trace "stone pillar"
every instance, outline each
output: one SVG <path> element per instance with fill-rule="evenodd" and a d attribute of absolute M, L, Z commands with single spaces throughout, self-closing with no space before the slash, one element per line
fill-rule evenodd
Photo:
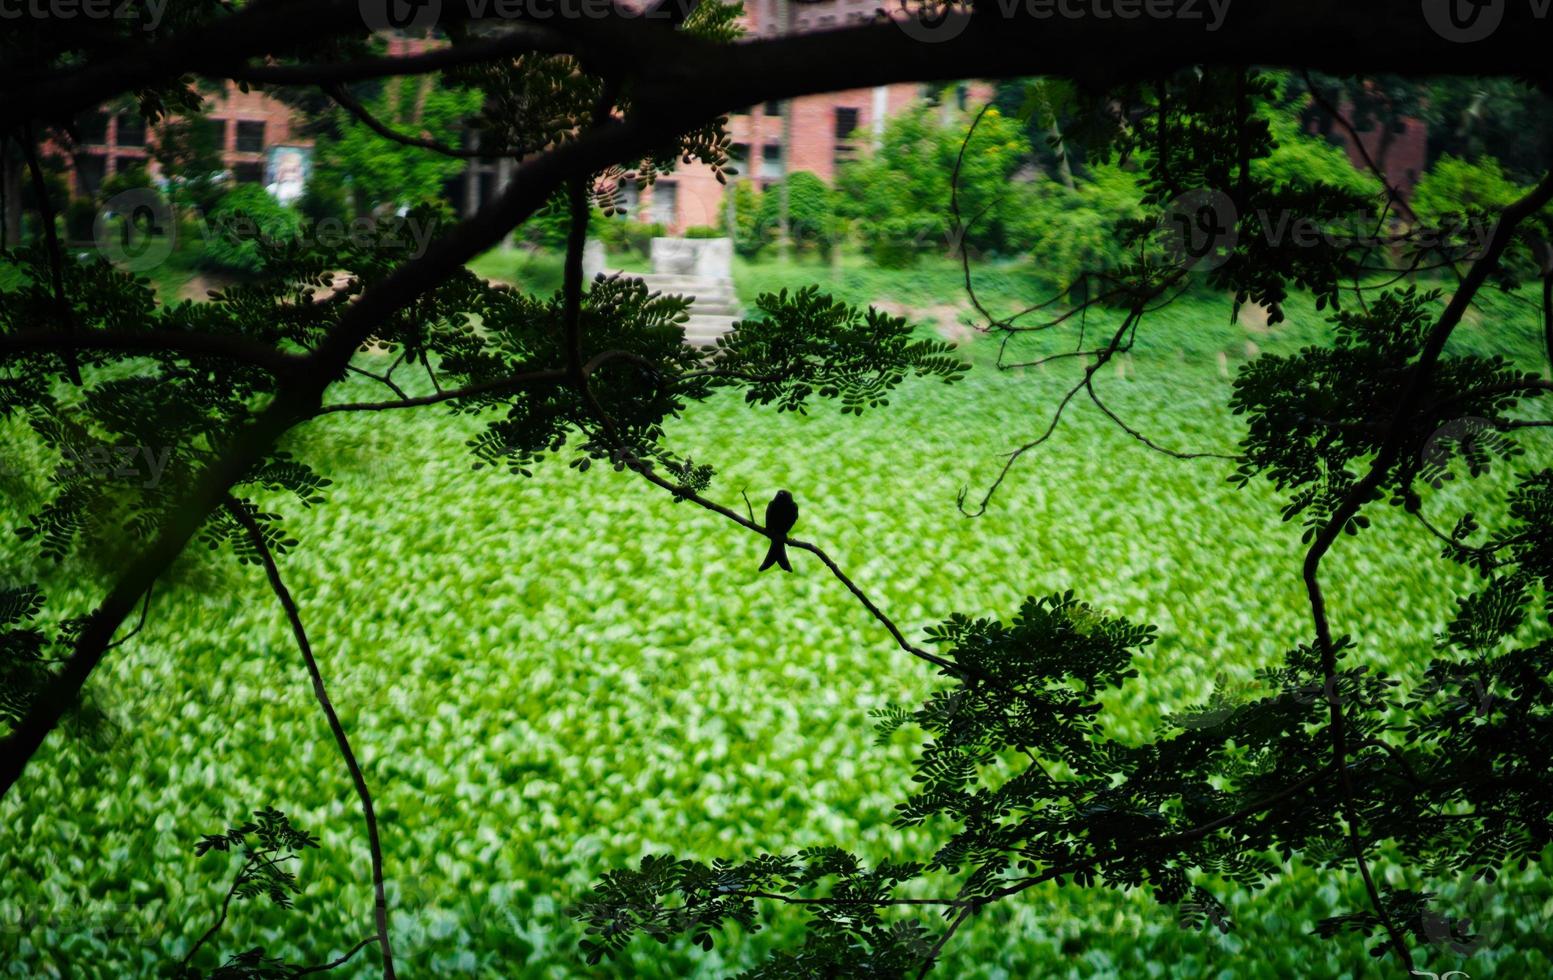
<path fill-rule="evenodd" d="M 605 270 L 605 252 L 603 244 L 600 240 L 588 239 L 585 243 L 583 251 L 582 264 L 585 283 L 591 283 L 597 275 Z"/>

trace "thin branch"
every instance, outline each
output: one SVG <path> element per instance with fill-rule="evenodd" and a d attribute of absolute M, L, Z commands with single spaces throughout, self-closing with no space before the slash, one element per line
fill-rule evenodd
<path fill-rule="evenodd" d="M 140 632 L 145 626 L 154 586 L 154 582 L 145 591 L 138 622 L 127 634 L 109 644 L 105 649 L 112 649 L 122 645 Z"/>
<path fill-rule="evenodd" d="M 786 542 L 789 547 L 808 552 L 819 558 L 839 581 L 857 598 L 864 607 L 887 631 L 902 650 L 956 676 L 966 676 L 965 668 L 908 642 L 899 628 L 842 570 L 823 549 L 814 544 L 789 537 Z M 690 489 L 674 483 L 658 475 L 648 463 L 635 459 L 633 469 L 645 479 L 674 494 L 677 498 L 689 500 L 706 509 L 719 514 L 754 532 L 766 536 L 766 530 L 752 519 L 748 519 Z"/>
<path fill-rule="evenodd" d="M 24 151 L 38 205 L 46 243 L 52 284 L 56 319 L 59 328 L 69 334 L 75 333 L 76 327 L 73 309 L 66 297 L 63 276 L 63 259 L 56 227 L 56 217 L 39 161 L 33 131 L 30 124 L 24 124 L 21 145 Z M 75 386 L 83 384 L 75 351 L 68 348 L 61 351 L 68 375 Z"/>
<path fill-rule="evenodd" d="M 383 861 L 377 822 L 371 795 L 347 735 L 328 694 L 297 606 L 284 583 L 261 529 L 243 503 L 228 497 L 225 508 L 230 517 L 246 531 L 250 543 L 262 563 L 271 587 L 284 610 L 312 682 L 315 697 L 324 713 L 339 751 L 349 771 L 360 801 L 367 832 L 375 897 L 376 938 L 381 950 L 384 980 L 394 980 L 395 976 L 388 927 L 388 915 L 383 873 Z"/>
<path fill-rule="evenodd" d="M 1188 460 L 1208 458 L 1231 461 L 1238 461 L 1244 457 L 1214 452 L 1181 452 L 1158 445 L 1141 432 L 1132 428 L 1100 399 L 1093 386 L 1093 376 L 1085 378 L 1084 385 L 1093 403 L 1114 423 L 1128 435 L 1150 449 L 1167 456 L 1181 460 Z"/>
<path fill-rule="evenodd" d="M 506 394 L 532 385 L 561 383 L 567 380 L 567 372 L 559 369 L 534 371 L 476 383 L 456 389 L 446 389 L 435 394 L 378 402 L 335 403 L 321 406 L 313 413 L 313 417 L 342 412 L 372 412 L 426 406 L 465 398 Z"/>
<path fill-rule="evenodd" d="M 330 962 L 298 970 L 296 974 L 298 976 L 330 971 L 344 964 L 354 957 L 357 952 L 377 941 L 377 936 L 367 936 L 355 944 L 350 950 L 340 957 Z"/>
<path fill-rule="evenodd" d="M 247 869 L 254 861 L 250 857 L 235 877 L 224 898 L 218 918 L 199 938 L 190 948 L 180 963 L 180 973 L 186 972 L 195 955 L 222 927 L 227 920 L 231 903 Z"/>
<path fill-rule="evenodd" d="M 429 137 L 417 137 L 402 133 L 385 124 L 375 116 L 340 84 L 332 84 L 323 87 L 326 94 L 351 115 L 374 132 L 386 139 L 410 147 L 423 149 L 453 158 L 466 159 L 490 159 L 500 157 L 521 156 L 517 151 L 506 149 L 488 149 L 480 148 L 468 149 L 456 148 Z"/>
<path fill-rule="evenodd" d="M 1107 346 L 1099 352 L 1096 361 L 1086 366 L 1083 378 L 1069 389 L 1058 404 L 1047 426 L 1040 435 L 1007 454 L 1005 461 L 998 475 L 985 492 L 975 511 L 967 511 L 965 507 L 966 490 L 962 489 L 957 504 L 962 514 L 972 517 L 984 515 L 992 498 L 1006 479 L 1015 463 L 1027 453 L 1039 447 L 1052 437 L 1066 409 L 1077 394 L 1120 347 L 1124 337 L 1142 314 L 1136 306 L 1127 315 Z"/>

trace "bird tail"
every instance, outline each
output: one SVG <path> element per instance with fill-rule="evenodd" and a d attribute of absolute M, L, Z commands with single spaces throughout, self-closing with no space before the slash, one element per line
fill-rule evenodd
<path fill-rule="evenodd" d="M 786 552 L 785 541 L 778 539 L 773 539 L 766 556 L 759 570 L 763 572 L 774 565 L 779 565 L 785 572 L 792 572 L 792 568 Z"/>

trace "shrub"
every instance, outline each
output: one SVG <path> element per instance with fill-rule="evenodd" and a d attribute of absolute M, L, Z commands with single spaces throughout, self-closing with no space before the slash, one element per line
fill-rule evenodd
<path fill-rule="evenodd" d="M 1475 214 L 1499 210 L 1513 202 L 1525 192 L 1504 174 L 1498 161 L 1491 157 L 1470 161 L 1447 155 L 1440 158 L 1424 175 L 1417 185 L 1411 203 L 1413 209 L 1420 219 L 1430 223 L 1439 223 L 1448 216 Z"/>
<path fill-rule="evenodd" d="M 242 273 L 258 273 L 265 267 L 260 245 L 261 241 L 277 242 L 296 237 L 300 229 L 300 217 L 297 212 L 277 202 L 259 185 L 245 184 L 234 189 L 224 197 L 209 218 L 202 265 L 219 270 Z"/>
<path fill-rule="evenodd" d="M 656 237 L 662 237 L 667 234 L 666 227 L 661 223 L 646 223 L 617 218 L 599 218 L 596 223 L 597 233 L 607 250 L 615 253 L 630 251 L 645 257 L 650 256 L 651 240 Z"/>
<path fill-rule="evenodd" d="M 685 230 L 684 237 L 688 239 L 713 239 L 726 237 L 727 233 L 725 229 L 711 226 L 691 226 Z"/>
<path fill-rule="evenodd" d="M 84 242 L 92 240 L 94 236 L 94 230 L 98 209 L 94 201 L 86 198 L 79 198 L 69 201 L 64 210 L 65 233 L 68 239 L 77 242 Z"/>
<path fill-rule="evenodd" d="M 937 109 L 926 107 L 896 117 L 887 127 L 878 151 L 843 168 L 837 181 L 841 214 L 855 220 L 864 245 L 880 264 L 896 267 L 913 262 L 913 253 L 953 250 L 951 192 L 957 186 L 962 217 L 965 222 L 964 245 L 979 252 L 1022 252 L 1028 244 L 1013 231 L 1022 214 L 1016 174 L 1031 163 L 1033 151 L 1019 123 L 990 107 L 966 144 L 969 119 L 960 114 L 952 125 L 942 122 Z M 951 178 L 959 164 L 958 184 Z"/>
<path fill-rule="evenodd" d="M 815 173 L 800 170 L 786 178 L 788 201 L 788 227 L 790 239 L 799 252 L 814 250 L 827 257 L 839 236 L 842 227 L 836 216 L 836 196 Z M 768 240 L 774 241 L 780 232 L 782 183 L 773 183 L 761 196 L 757 222 Z"/>
<path fill-rule="evenodd" d="M 769 243 L 760 221 L 760 213 L 762 205 L 762 194 L 750 181 L 739 181 L 732 188 L 734 218 L 733 245 L 736 252 L 746 258 L 753 258 Z"/>
<path fill-rule="evenodd" d="M 310 221 L 315 222 L 331 219 L 347 222 L 354 217 L 352 196 L 346 183 L 332 169 L 316 168 L 308 178 L 302 195 L 296 203 L 297 210 Z"/>
<path fill-rule="evenodd" d="M 1134 175 L 1116 165 L 1097 166 L 1071 190 L 1056 181 L 1040 181 L 1016 193 L 1017 208 L 1010 208 L 1009 231 L 1011 237 L 1026 244 L 1044 278 L 1057 288 L 1068 288 L 1085 272 L 1100 272 L 1114 268 L 1126 259 L 1117 227 L 1123 220 L 1142 216 L 1137 204 L 1140 192 Z"/>

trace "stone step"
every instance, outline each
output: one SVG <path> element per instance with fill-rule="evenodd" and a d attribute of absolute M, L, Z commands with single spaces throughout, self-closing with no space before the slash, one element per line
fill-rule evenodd
<path fill-rule="evenodd" d="M 696 297 L 691 307 L 691 313 L 713 316 L 724 316 L 737 319 L 742 317 L 742 308 L 733 302 L 706 302 L 700 297 Z"/>
<path fill-rule="evenodd" d="M 649 288 L 655 291 L 700 293 L 709 292 L 734 294 L 734 283 L 730 280 L 675 275 L 633 274 L 633 278 L 641 278 Z"/>
<path fill-rule="evenodd" d="M 692 314 L 683 326 L 686 342 L 694 346 L 712 346 L 718 338 L 730 332 L 734 322 L 733 318 Z"/>
<path fill-rule="evenodd" d="M 725 305 L 736 308 L 739 306 L 736 293 L 731 285 L 725 281 L 707 279 L 687 282 L 683 280 L 687 277 L 662 277 L 673 281 L 668 282 L 656 281 L 650 276 L 633 275 L 629 277 L 642 279 L 649 290 L 664 295 L 674 295 L 690 297 L 702 302 Z"/>

